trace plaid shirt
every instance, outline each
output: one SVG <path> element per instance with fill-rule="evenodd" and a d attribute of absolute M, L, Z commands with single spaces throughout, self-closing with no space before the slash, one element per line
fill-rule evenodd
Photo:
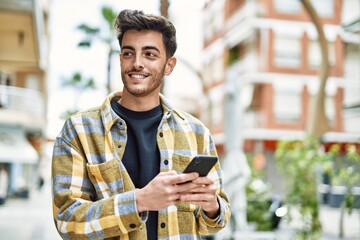
<path fill-rule="evenodd" d="M 121 97 L 120 91 L 108 96 L 102 106 L 78 113 L 67 120 L 61 132 L 55 140 L 52 163 L 53 211 L 56 228 L 63 239 L 146 239 L 146 226 L 147 212 L 138 213 L 136 204 L 135 195 L 136 190 L 128 173 L 121 161 L 126 146 L 127 138 L 126 123 L 112 110 L 110 102 Z M 181 173 L 194 155 L 216 155 L 216 150 L 207 128 L 198 120 L 190 115 L 171 108 L 163 96 L 160 96 L 164 114 L 158 129 L 157 142 L 160 152 L 160 171 L 165 172 L 173 169 Z M 158 218 L 158 234 L 157 239 L 200 239 L 202 234 L 214 234 L 223 228 L 230 217 L 229 203 L 223 188 L 220 166 L 218 162 L 208 176 L 212 178 L 218 188 L 218 201 L 220 205 L 220 215 L 215 219 L 208 218 L 200 208 L 194 205 L 180 202 L 159 211 Z"/>

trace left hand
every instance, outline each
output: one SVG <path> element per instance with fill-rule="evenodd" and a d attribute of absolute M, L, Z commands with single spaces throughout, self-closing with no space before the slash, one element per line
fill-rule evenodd
<path fill-rule="evenodd" d="M 211 218 L 215 218 L 218 216 L 219 208 L 219 204 L 217 198 L 217 189 L 213 182 L 210 178 L 206 177 L 198 177 L 198 178 L 187 184 L 193 185 L 193 189 L 192 187 L 190 191 L 182 192 L 180 197 L 180 201 L 185 202 L 199 206 L 200 206 L 207 216 Z"/>

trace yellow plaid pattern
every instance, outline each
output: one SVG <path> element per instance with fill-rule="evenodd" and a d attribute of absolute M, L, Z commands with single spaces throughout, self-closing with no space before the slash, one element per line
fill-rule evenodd
<path fill-rule="evenodd" d="M 62 130 L 56 139 L 53 152 L 52 168 L 53 211 L 56 228 L 63 239 L 146 239 L 146 226 L 147 212 L 138 214 L 135 199 L 135 188 L 121 160 L 126 146 L 126 123 L 111 108 L 111 101 L 118 100 L 121 96 L 120 91 L 109 95 L 100 107 L 77 113 L 66 121 Z M 195 155 L 216 155 L 215 147 L 208 130 L 200 121 L 190 115 L 172 108 L 164 97 L 160 95 L 164 114 L 158 129 L 157 141 L 160 152 L 160 171 L 167 171 L 174 169 L 180 173 Z M 209 219 L 200 208 L 190 204 L 180 203 L 159 211 L 157 239 L 200 239 L 202 234 L 214 234 L 223 228 L 230 217 L 229 203 L 222 186 L 220 166 L 218 162 L 209 175 L 214 181 L 218 189 L 218 200 L 220 204 L 220 215 L 215 219 Z"/>

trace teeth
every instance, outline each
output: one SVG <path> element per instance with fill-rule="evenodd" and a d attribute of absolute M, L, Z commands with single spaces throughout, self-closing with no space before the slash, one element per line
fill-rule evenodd
<path fill-rule="evenodd" d="M 142 79 L 146 77 L 144 75 L 136 74 L 131 74 L 131 77 L 133 78 Z"/>

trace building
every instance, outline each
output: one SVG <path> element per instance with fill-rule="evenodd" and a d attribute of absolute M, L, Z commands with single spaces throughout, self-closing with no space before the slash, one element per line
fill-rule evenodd
<path fill-rule="evenodd" d="M 220 155 L 224 155 L 226 138 L 226 116 L 231 116 L 231 111 L 225 114 L 227 99 L 235 95 L 240 96 L 241 101 L 237 107 L 241 109 L 241 120 L 238 125 L 239 128 L 229 130 L 241 132 L 243 150 L 250 156 L 260 156 L 266 159 L 269 178 L 276 172 L 273 154 L 278 141 L 284 139 L 301 139 L 305 137 L 312 104 L 319 89 L 319 69 L 321 58 L 317 32 L 300 0 L 208 0 L 204 8 L 204 33 L 203 66 L 206 93 L 211 102 L 206 102 L 198 109 L 211 109 L 210 116 L 208 111 L 200 111 L 200 118 L 211 127 Z M 360 39 L 359 34 L 360 4 L 357 0 L 313 0 L 312 3 L 321 19 L 328 44 L 330 70 L 326 85 L 325 112 L 330 124 L 330 130 L 324 134 L 322 140 L 326 143 L 360 143 L 360 116 L 359 112 L 360 98 Z"/>
<path fill-rule="evenodd" d="M 1 0 L 0 5 L 0 125 L 0 164 L 6 167 L 10 179 L 8 192 L 10 196 L 19 194 L 26 197 L 29 190 L 33 185 L 37 177 L 37 167 L 40 161 L 46 124 L 46 76 L 48 49 L 48 2 L 44 0 Z"/>

